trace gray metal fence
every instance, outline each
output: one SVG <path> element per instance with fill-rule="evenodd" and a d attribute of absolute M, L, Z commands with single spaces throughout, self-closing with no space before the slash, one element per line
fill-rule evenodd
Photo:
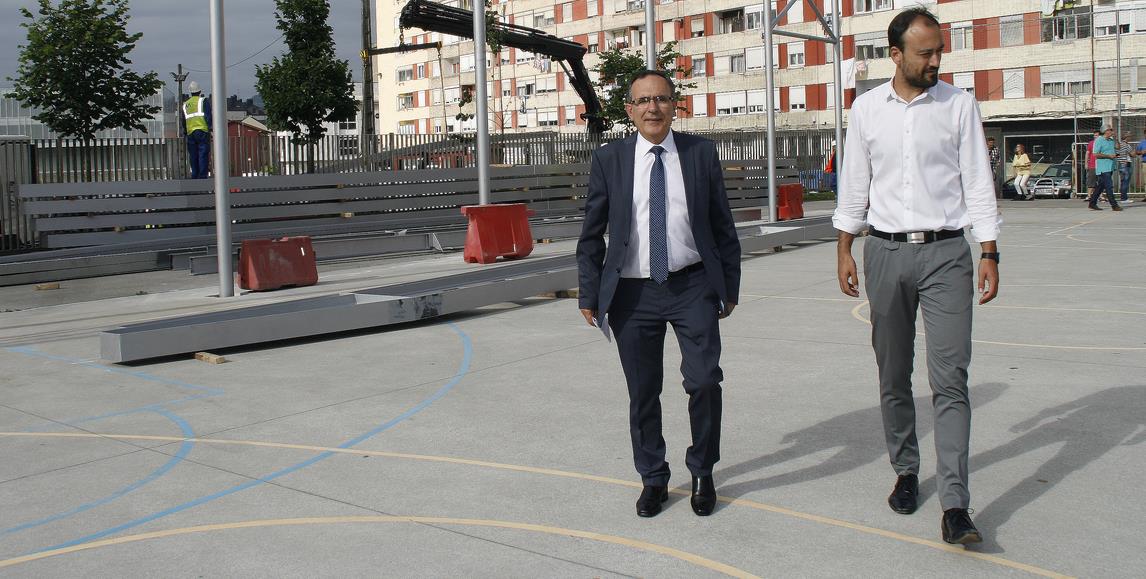
<path fill-rule="evenodd" d="M 18 185 L 177 180 L 186 178 L 188 170 L 183 139 L 144 138 L 134 139 L 99 139 L 86 143 L 68 140 L 39 140 L 16 138 L 0 142 L 0 253 L 39 248 L 41 235 L 36 231 L 35 222 L 15 192 Z M 293 175 L 474 168 L 474 134 L 422 135 L 390 134 L 362 137 L 351 135 L 330 135 L 312 147 L 295 144 L 287 137 L 259 134 L 230 137 L 230 174 L 236 177 L 289 176 Z M 496 166 L 531 166 L 587 163 L 593 150 L 603 144 L 624 137 L 625 133 L 612 133 L 595 137 L 582 133 L 536 132 L 491 135 L 491 162 Z M 777 156 L 789 159 L 806 189 L 820 189 L 822 170 L 834 133 L 829 130 L 780 131 L 777 141 Z M 725 131 L 701 133 L 716 142 L 721 158 L 763 162 L 768 154 L 764 131 Z"/>

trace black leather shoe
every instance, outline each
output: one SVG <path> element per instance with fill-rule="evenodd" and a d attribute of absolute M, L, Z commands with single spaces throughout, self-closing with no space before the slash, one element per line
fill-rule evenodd
<path fill-rule="evenodd" d="M 891 509 L 897 513 L 902 514 L 912 514 L 917 510 L 918 504 L 918 478 L 916 474 L 899 475 L 892 493 L 888 498 L 888 503 Z"/>
<path fill-rule="evenodd" d="M 637 514 L 641 517 L 653 517 L 660 513 L 662 509 L 662 504 L 667 501 L 668 497 L 667 486 L 663 486 L 645 485 L 636 504 Z"/>
<path fill-rule="evenodd" d="M 699 516 L 707 516 L 713 513 L 717 501 L 717 497 L 714 484 L 713 478 L 710 474 L 709 476 L 694 476 L 692 480 L 691 502 L 691 506 L 695 514 Z"/>
<path fill-rule="evenodd" d="M 978 543 L 982 541 L 982 536 L 971 520 L 969 510 L 956 508 L 944 511 L 941 524 L 943 541 L 952 544 L 963 544 Z"/>

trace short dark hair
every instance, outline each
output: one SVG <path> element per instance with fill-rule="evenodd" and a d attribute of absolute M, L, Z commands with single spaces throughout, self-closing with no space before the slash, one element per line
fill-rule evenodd
<path fill-rule="evenodd" d="M 907 9 L 901 12 L 893 19 L 888 28 L 887 35 L 890 47 L 893 47 L 903 51 L 904 47 L 903 38 L 904 33 L 909 29 L 916 19 L 921 17 L 927 19 L 936 27 L 940 27 L 938 20 L 930 11 L 920 5 Z"/>
<path fill-rule="evenodd" d="M 994 137 L 988 136 L 986 140 L 989 142 L 995 142 L 996 140 Z"/>
<path fill-rule="evenodd" d="M 632 87 L 637 81 L 651 76 L 655 76 L 661 78 L 668 83 L 670 91 L 670 96 L 675 97 L 676 93 L 675 84 L 667 72 L 649 69 L 645 69 L 635 74 L 628 82 L 626 93 L 626 102 L 632 102 Z"/>

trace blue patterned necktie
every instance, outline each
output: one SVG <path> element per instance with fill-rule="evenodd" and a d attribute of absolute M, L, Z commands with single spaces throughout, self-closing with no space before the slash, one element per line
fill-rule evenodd
<path fill-rule="evenodd" d="M 665 150 L 662 146 L 653 146 L 650 150 L 656 157 L 654 161 L 650 177 L 649 188 L 649 252 L 651 278 L 658 283 L 663 283 L 667 280 L 669 271 L 667 236 L 667 203 L 665 170 L 661 155 Z"/>

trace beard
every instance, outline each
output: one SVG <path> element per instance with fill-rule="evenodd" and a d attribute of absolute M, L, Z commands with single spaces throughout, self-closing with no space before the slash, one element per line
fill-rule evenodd
<path fill-rule="evenodd" d="M 928 89 L 936 85 L 938 81 L 938 70 L 931 71 L 925 70 L 918 75 L 905 75 L 905 79 L 912 87 L 923 89 Z M 929 78 L 928 73 L 935 75 Z"/>

